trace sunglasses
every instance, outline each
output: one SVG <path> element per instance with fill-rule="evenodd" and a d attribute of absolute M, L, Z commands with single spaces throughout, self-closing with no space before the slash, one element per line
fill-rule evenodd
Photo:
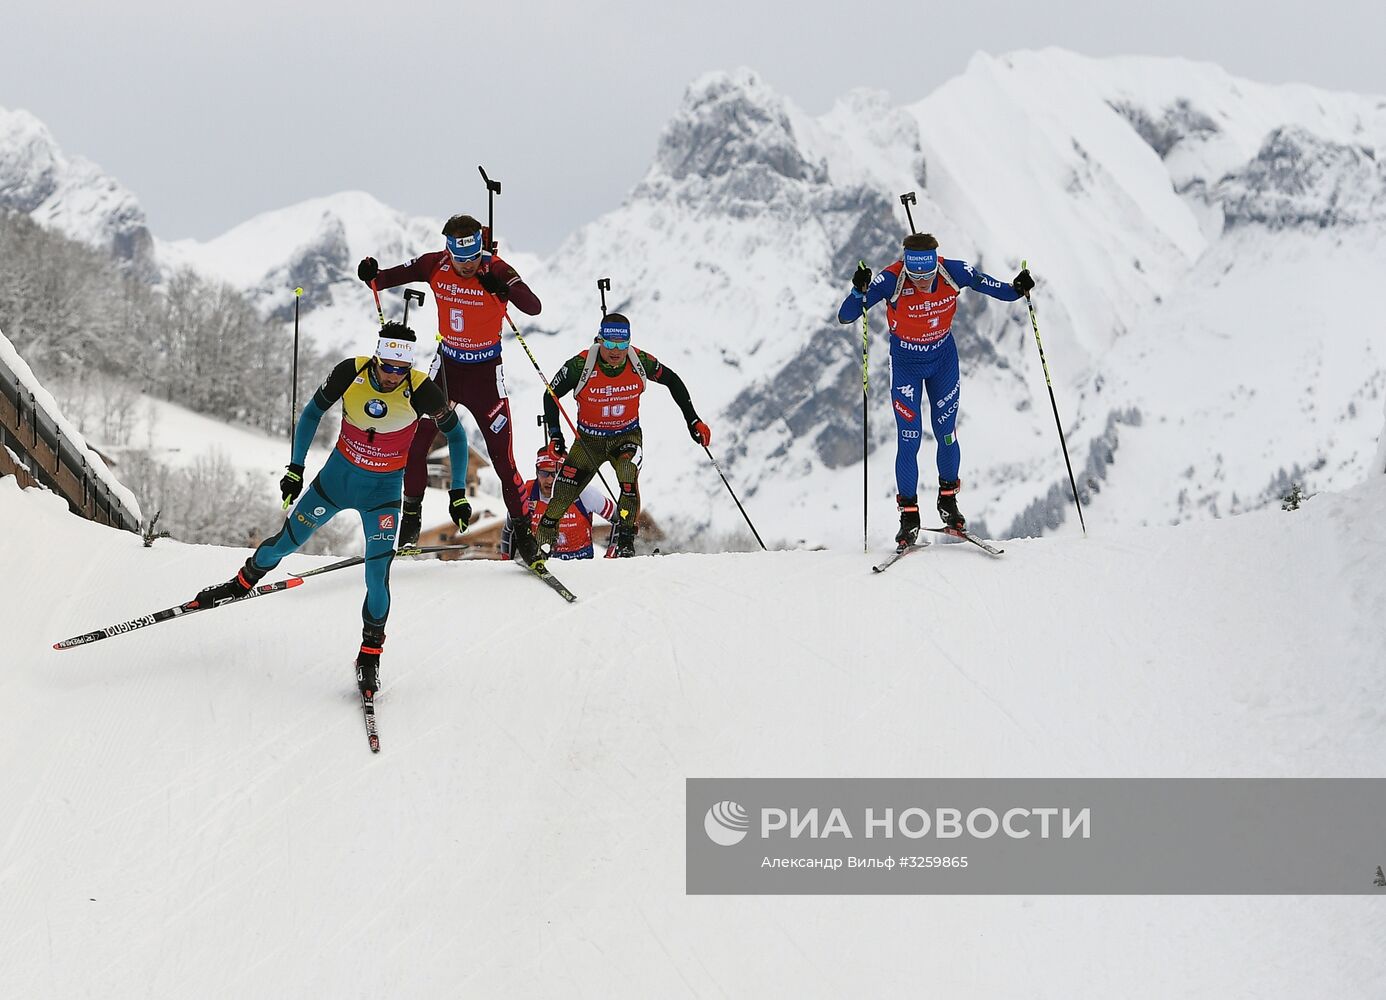
<path fill-rule="evenodd" d="M 381 359 L 377 358 L 376 362 L 380 370 L 391 375 L 402 375 L 406 374 L 410 371 L 412 366 L 408 364 L 390 364 Z"/>
<path fill-rule="evenodd" d="M 626 348 L 630 345 L 628 340 L 614 341 L 603 339 L 601 342 L 603 347 L 609 350 L 617 350 Z"/>

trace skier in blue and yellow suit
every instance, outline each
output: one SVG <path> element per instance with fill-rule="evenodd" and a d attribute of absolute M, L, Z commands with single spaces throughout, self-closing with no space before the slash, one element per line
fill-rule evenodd
<path fill-rule="evenodd" d="M 346 509 L 360 512 L 365 543 L 366 597 L 362 608 L 363 634 L 357 661 L 358 684 L 364 693 L 378 691 L 378 667 L 390 605 L 389 574 L 399 520 L 404 469 L 419 416 L 432 416 L 448 441 L 452 472 L 449 513 L 460 531 L 465 531 L 472 512 L 464 491 L 469 452 L 466 433 L 439 386 L 414 367 L 415 333 L 399 323 L 387 323 L 381 328 L 374 357 L 346 358 L 337 365 L 304 408 L 295 427 L 290 465 L 280 484 L 285 506 L 298 499 L 303 487 L 304 460 L 324 414 L 337 400 L 342 402 L 342 425 L 334 450 L 280 529 L 258 547 L 233 579 L 197 594 L 197 604 L 210 607 L 245 595 L 286 556 L 300 548 L 319 527 Z"/>

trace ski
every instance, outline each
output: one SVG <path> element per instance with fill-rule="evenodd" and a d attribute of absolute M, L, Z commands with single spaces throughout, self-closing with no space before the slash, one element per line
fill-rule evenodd
<path fill-rule="evenodd" d="M 926 527 L 921 529 L 949 536 L 972 543 L 994 557 L 1002 555 L 1004 550 L 995 546 L 969 531 L 946 527 Z"/>
<path fill-rule="evenodd" d="M 200 611 L 204 611 L 299 586 L 303 581 L 299 578 L 290 578 L 286 580 L 258 586 L 243 596 L 206 608 L 198 606 L 195 600 L 70 638 L 54 644 L 54 650 L 62 650 L 91 643 L 96 641 L 168 621 Z"/>
<path fill-rule="evenodd" d="M 537 567 L 519 560 L 515 560 L 530 573 L 540 579 L 566 601 L 572 603 L 576 601 L 576 596 L 572 592 L 547 570 L 546 566 Z"/>
<path fill-rule="evenodd" d="M 310 577 L 342 569 L 361 564 L 365 561 L 365 555 L 360 555 L 346 558 L 328 565 L 308 570 L 304 572 L 290 575 L 300 580 Z M 439 545 L 435 546 L 412 546 L 399 549 L 394 553 L 395 558 L 408 557 L 448 551 L 461 551 L 471 547 L 468 545 Z"/>
<path fill-rule="evenodd" d="M 873 573 L 882 573 L 899 560 L 911 552 L 929 546 L 927 541 L 900 546 L 883 562 L 872 567 Z"/>
<path fill-rule="evenodd" d="M 374 753 L 380 753 L 380 741 L 377 728 L 374 699 L 374 693 L 361 692 L 365 726 L 370 750 Z"/>

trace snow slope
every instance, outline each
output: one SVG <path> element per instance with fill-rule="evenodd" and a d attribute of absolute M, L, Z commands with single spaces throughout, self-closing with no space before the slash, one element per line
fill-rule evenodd
<path fill-rule="evenodd" d="M 167 605 L 230 573 L 245 552 L 140 541 L 71 518 L 53 498 L 0 479 L 0 515 L 33 528 L 0 541 L 0 601 L 10 623 L 0 778 L 0 973 L 7 995 L 28 997 L 937 995 L 1074 997 L 1381 996 L 1386 979 L 1376 956 L 1386 925 L 1379 899 L 1262 897 L 728 898 L 684 896 L 683 787 L 685 776 L 1378 776 L 1386 765 L 1386 677 L 1380 669 L 1380 624 L 1386 611 L 1386 476 L 1337 495 L 1319 495 L 1294 514 L 1274 510 L 1189 525 L 1113 531 L 1101 538 L 1013 541 L 999 563 L 965 546 L 937 546 L 874 578 L 863 555 L 817 552 L 650 558 L 562 567 L 580 602 L 567 607 L 510 565 L 398 564 L 380 707 L 383 753 L 367 753 L 349 667 L 359 628 L 360 575 L 349 571 L 314 579 L 288 593 L 58 654 L 49 644 L 75 632 Z"/>

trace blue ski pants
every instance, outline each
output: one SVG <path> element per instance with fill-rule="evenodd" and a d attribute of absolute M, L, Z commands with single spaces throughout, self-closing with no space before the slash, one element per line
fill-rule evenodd
<path fill-rule="evenodd" d="M 951 333 L 932 345 L 914 345 L 891 338 L 891 396 L 897 431 L 896 477 L 897 491 L 902 496 L 916 496 L 918 488 L 918 452 L 921 444 L 923 413 L 929 414 L 936 446 L 936 462 L 939 479 L 957 480 L 960 466 L 960 451 L 955 432 L 960 392 L 960 375 L 956 344 Z"/>
<path fill-rule="evenodd" d="M 366 596 L 362 610 L 363 621 L 369 625 L 384 626 L 390 609 L 389 574 L 395 548 L 403 483 L 403 470 L 381 473 L 363 470 L 334 450 L 317 476 L 305 491 L 277 534 L 261 543 L 252 557 L 256 566 L 266 570 L 273 569 L 282 559 L 302 546 L 316 530 L 343 510 L 351 509 L 359 511 L 365 540 L 365 570 Z"/>

